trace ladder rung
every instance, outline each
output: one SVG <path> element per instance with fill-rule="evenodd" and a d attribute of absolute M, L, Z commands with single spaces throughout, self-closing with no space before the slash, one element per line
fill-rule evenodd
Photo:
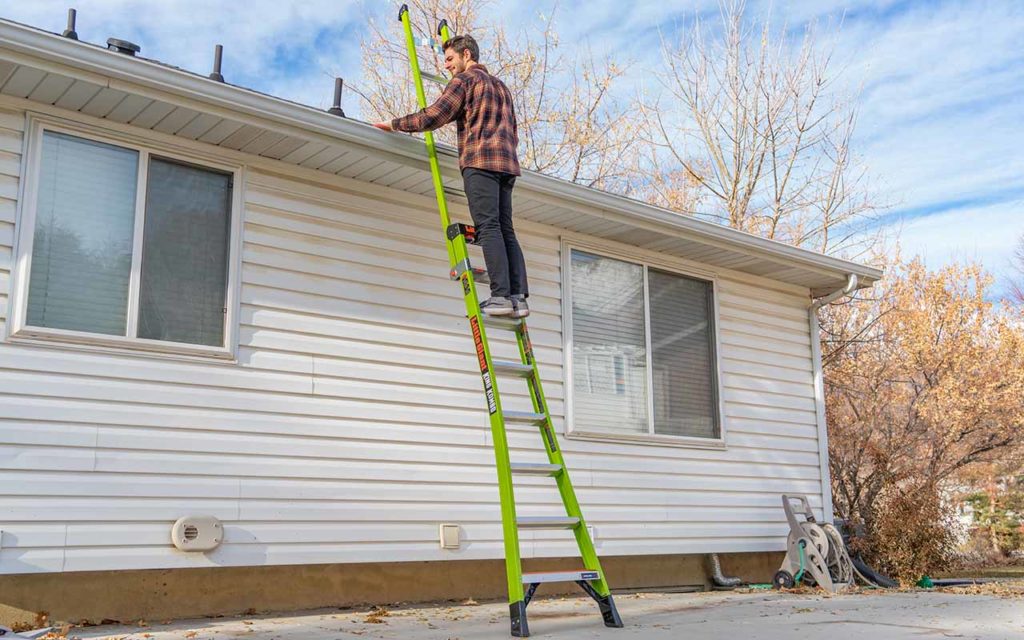
<path fill-rule="evenodd" d="M 572 529 L 579 525 L 580 520 L 576 517 L 562 516 L 527 516 L 523 517 L 517 517 L 517 525 L 520 528 L 533 529 Z"/>
<path fill-rule="evenodd" d="M 419 37 L 414 40 L 415 45 L 419 46 L 423 46 L 443 55 L 443 50 L 441 50 L 441 44 L 432 38 L 428 37 Z"/>
<path fill-rule="evenodd" d="M 533 366 L 521 362 L 493 360 L 493 368 L 496 373 L 501 374 L 527 378 L 533 375 Z"/>
<path fill-rule="evenodd" d="M 525 584 L 532 584 L 548 582 L 574 582 L 584 580 L 588 581 L 600 579 L 600 572 L 596 571 L 583 569 L 583 570 L 526 573 L 522 573 L 522 582 Z"/>
<path fill-rule="evenodd" d="M 442 86 L 446 86 L 450 80 L 442 76 L 433 74 L 421 71 L 421 75 L 424 79 L 435 83 Z"/>
<path fill-rule="evenodd" d="M 491 328 L 512 331 L 517 331 L 522 325 L 522 320 L 517 318 L 513 319 L 513 318 L 498 316 L 490 316 L 486 314 L 482 314 L 485 326 Z"/>
<path fill-rule="evenodd" d="M 545 414 L 539 413 L 520 411 L 503 411 L 502 415 L 506 422 L 530 424 L 540 426 L 547 422 L 547 418 Z"/>
<path fill-rule="evenodd" d="M 562 471 L 562 466 L 558 464 L 538 463 L 527 463 L 511 462 L 511 470 L 512 474 L 525 475 L 555 476 Z"/>

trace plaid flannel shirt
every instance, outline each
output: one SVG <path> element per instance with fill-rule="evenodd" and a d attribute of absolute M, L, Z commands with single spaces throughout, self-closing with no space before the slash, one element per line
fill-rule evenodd
<path fill-rule="evenodd" d="M 475 168 L 521 176 L 521 171 L 517 156 L 518 135 L 511 93 L 503 82 L 489 73 L 483 65 L 477 64 L 455 76 L 446 86 L 438 100 L 423 110 L 392 120 L 393 130 L 409 132 L 432 131 L 456 119 L 457 126 L 460 169 Z"/>

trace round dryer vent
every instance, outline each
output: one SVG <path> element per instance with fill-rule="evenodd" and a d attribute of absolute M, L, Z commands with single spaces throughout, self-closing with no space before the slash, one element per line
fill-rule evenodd
<path fill-rule="evenodd" d="M 173 544 L 179 549 L 185 551 L 207 551 L 216 548 L 221 542 L 223 538 L 223 528 L 218 519 L 212 516 L 186 516 L 177 520 L 172 527 L 171 536 Z"/>

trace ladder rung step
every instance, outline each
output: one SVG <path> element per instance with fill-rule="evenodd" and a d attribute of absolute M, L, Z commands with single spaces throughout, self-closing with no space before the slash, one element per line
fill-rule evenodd
<path fill-rule="evenodd" d="M 522 517 L 517 517 L 517 525 L 520 528 L 535 529 L 572 529 L 579 525 L 580 520 L 576 517 L 562 516 L 526 516 Z"/>
<path fill-rule="evenodd" d="M 495 372 L 499 374 L 509 375 L 521 377 L 530 377 L 533 373 L 533 366 L 521 362 L 509 361 L 493 360 L 493 367 Z"/>
<path fill-rule="evenodd" d="M 552 476 L 556 475 L 562 471 L 562 466 L 558 464 L 538 463 L 527 463 L 511 462 L 511 471 L 513 474 L 526 475 L 531 475 Z"/>
<path fill-rule="evenodd" d="M 485 326 L 491 328 L 512 331 L 517 331 L 522 325 L 522 320 L 517 318 L 513 318 L 498 316 L 490 316 L 486 314 L 482 314 Z"/>
<path fill-rule="evenodd" d="M 540 426 L 547 422 L 547 415 L 539 413 L 520 411 L 503 411 L 502 415 L 506 422 L 530 424 Z"/>
<path fill-rule="evenodd" d="M 531 584 L 549 582 L 574 582 L 584 580 L 596 580 L 600 579 L 600 572 L 596 571 L 583 569 L 583 570 L 562 571 L 548 572 L 522 573 L 522 582 L 525 584 Z"/>

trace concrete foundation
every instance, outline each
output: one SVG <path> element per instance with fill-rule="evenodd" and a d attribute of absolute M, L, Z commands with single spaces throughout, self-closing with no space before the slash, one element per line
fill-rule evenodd
<path fill-rule="evenodd" d="M 504 563 L 500 560 L 421 562 L 246 567 L 0 575 L 0 624 L 15 627 L 38 626 L 44 615 L 52 622 L 154 621 L 255 612 L 277 612 L 364 604 L 476 599 L 502 599 L 506 597 Z M 602 557 L 602 564 L 613 590 L 710 588 L 705 556 L 697 555 Z M 723 571 L 751 582 L 768 582 L 782 560 L 782 553 L 721 554 Z M 526 559 L 523 570 L 538 571 L 577 566 L 579 559 Z M 576 592 L 579 588 L 572 583 L 542 584 L 538 596 Z"/>

